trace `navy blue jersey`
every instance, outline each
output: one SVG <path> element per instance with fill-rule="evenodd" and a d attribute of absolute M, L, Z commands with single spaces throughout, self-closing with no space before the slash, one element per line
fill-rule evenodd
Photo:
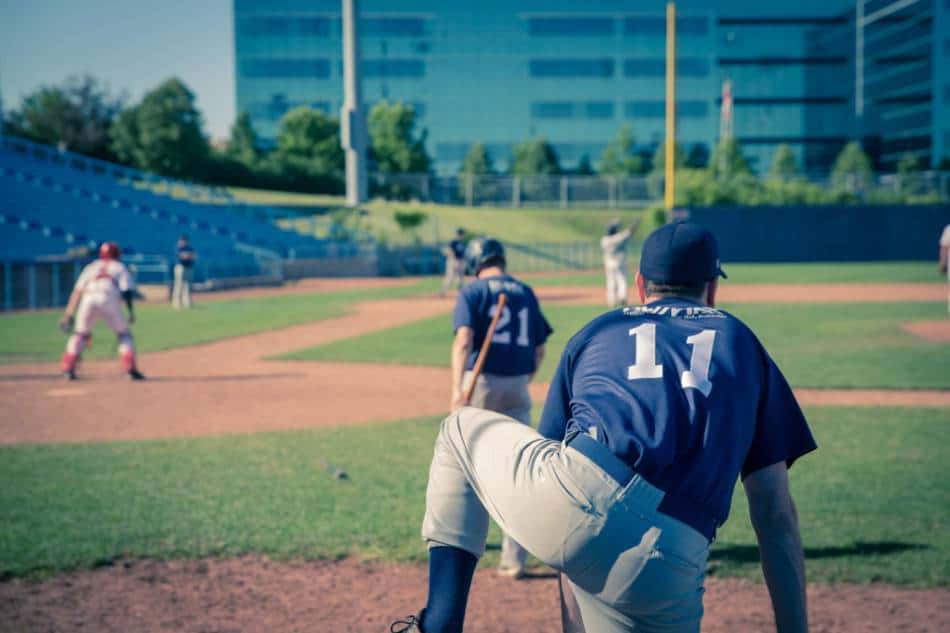
<path fill-rule="evenodd" d="M 567 344 L 551 385 L 538 430 L 546 437 L 561 440 L 568 431 L 586 432 L 607 446 L 646 480 L 664 491 L 690 501 L 721 525 L 727 518 L 736 478 L 782 461 L 788 464 L 817 446 L 788 383 L 750 329 L 729 313 L 679 298 L 667 298 L 642 306 L 610 312 L 589 323 Z"/>
<path fill-rule="evenodd" d="M 450 242 L 449 247 L 454 256 L 458 260 L 463 260 L 465 256 L 466 250 L 466 244 L 464 240 L 459 239 L 455 239 Z"/>
<path fill-rule="evenodd" d="M 541 312 L 538 302 L 531 288 L 507 274 L 477 280 L 464 287 L 459 294 L 453 316 L 453 326 L 455 331 L 464 326 L 472 328 L 474 335 L 473 349 L 466 363 L 466 370 L 473 368 L 496 308 L 499 294 L 507 294 L 507 303 L 500 317 L 483 369 L 485 373 L 508 376 L 530 374 L 535 372 L 535 349 L 546 341 L 552 330 Z"/>
<path fill-rule="evenodd" d="M 176 255 L 177 263 L 186 268 L 191 268 L 195 262 L 193 260 L 194 250 L 190 245 L 176 246 Z"/>

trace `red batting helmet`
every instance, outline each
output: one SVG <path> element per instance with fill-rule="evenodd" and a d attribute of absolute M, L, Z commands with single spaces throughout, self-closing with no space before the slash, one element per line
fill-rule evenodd
<path fill-rule="evenodd" d="M 103 242 L 100 247 L 99 252 L 99 257 L 102 259 L 112 259 L 117 260 L 120 258 L 121 252 L 117 243 L 113 242 Z"/>

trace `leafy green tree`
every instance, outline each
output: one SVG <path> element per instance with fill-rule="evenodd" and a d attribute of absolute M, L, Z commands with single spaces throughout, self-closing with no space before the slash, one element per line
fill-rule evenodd
<path fill-rule="evenodd" d="M 492 158 L 483 143 L 474 143 L 464 158 L 460 171 L 461 174 L 483 175 L 492 174 L 495 172 Z"/>
<path fill-rule="evenodd" d="M 660 142 L 657 146 L 652 158 L 651 165 L 651 171 L 655 173 L 663 174 L 665 169 L 665 142 Z M 676 144 L 674 148 L 674 164 L 677 168 L 685 166 L 686 156 L 684 151 L 681 145 Z"/>
<path fill-rule="evenodd" d="M 580 158 L 576 167 L 574 173 L 578 175 L 587 176 L 594 175 L 595 171 L 587 154 L 583 154 Z"/>
<path fill-rule="evenodd" d="M 919 174 L 923 169 L 923 161 L 918 157 L 908 153 L 904 153 L 900 158 L 896 166 L 896 173 L 900 175 L 912 175 Z"/>
<path fill-rule="evenodd" d="M 645 173 L 644 158 L 635 152 L 635 139 L 631 125 L 625 124 L 619 130 L 616 137 L 610 141 L 604 149 L 598 162 L 597 169 L 600 174 L 615 176 L 627 176 Z"/>
<path fill-rule="evenodd" d="M 728 180 L 737 176 L 750 174 L 751 170 L 738 142 L 735 138 L 724 138 L 718 143 L 711 156 L 707 168 L 714 178 Z"/>
<path fill-rule="evenodd" d="M 7 132 L 41 142 L 60 146 L 68 150 L 107 160 L 115 160 L 115 155 L 110 148 L 109 129 L 123 107 L 124 98 L 111 96 L 106 88 L 93 77 L 88 75 L 80 77 L 70 77 L 60 86 L 45 86 L 26 96 L 19 109 L 12 110 L 4 119 Z"/>
<path fill-rule="evenodd" d="M 782 144 L 776 149 L 769 172 L 769 178 L 786 181 L 798 177 L 801 173 L 796 160 L 794 153 L 787 144 Z"/>
<path fill-rule="evenodd" d="M 428 131 L 424 130 L 416 136 L 416 113 L 411 105 L 399 102 L 391 103 L 385 100 L 375 104 L 369 114 L 368 126 L 371 144 L 371 152 L 376 164 L 376 170 L 385 173 L 422 173 L 430 171 L 431 160 L 426 152 L 425 145 Z"/>
<path fill-rule="evenodd" d="M 344 168 L 344 153 L 340 143 L 339 121 L 318 110 L 303 106 L 294 109 L 285 114 L 281 120 L 278 128 L 276 158 L 282 162 L 304 165 L 315 172 L 325 174 L 339 171 Z"/>
<path fill-rule="evenodd" d="M 870 186 L 873 173 L 871 160 L 856 141 L 851 141 L 845 145 L 837 157 L 832 168 L 832 184 L 835 188 L 844 190 L 852 194 L 868 189 Z"/>
<path fill-rule="evenodd" d="M 510 170 L 512 175 L 523 176 L 548 175 L 559 174 L 561 170 L 555 150 L 544 138 L 536 138 L 515 145 L 512 150 L 513 156 Z"/>
<path fill-rule="evenodd" d="M 195 96 L 180 79 L 172 78 L 145 95 L 139 104 L 122 112 L 110 128 L 112 148 L 120 159 L 140 168 L 168 176 L 192 179 L 201 178 L 209 155 L 209 144 L 202 132 L 202 117 L 195 105 Z"/>
<path fill-rule="evenodd" d="M 258 139 L 252 125 L 250 115 L 246 112 L 242 112 L 231 127 L 229 140 L 225 154 L 232 159 L 248 167 L 254 166 L 260 156 L 257 148 Z"/>

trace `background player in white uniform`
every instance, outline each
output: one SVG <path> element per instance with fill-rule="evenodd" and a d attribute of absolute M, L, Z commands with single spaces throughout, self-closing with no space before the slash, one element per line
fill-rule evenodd
<path fill-rule="evenodd" d="M 626 269 L 626 251 L 629 240 L 639 223 L 639 219 L 625 231 L 620 231 L 620 223 L 618 219 L 608 225 L 606 233 L 601 239 L 600 244 L 603 251 L 607 293 L 607 304 L 610 309 L 627 304 L 628 289 Z"/>
<path fill-rule="evenodd" d="M 947 274 L 948 280 L 948 313 L 950 313 L 950 267 L 948 267 L 948 261 L 950 261 L 950 225 L 947 225 L 944 229 L 940 239 L 939 266 L 939 270 L 943 273 Z"/>
<path fill-rule="evenodd" d="M 530 424 L 531 402 L 528 386 L 544 355 L 544 344 L 552 330 L 542 313 L 536 297 L 530 287 L 506 273 L 505 251 L 501 243 L 493 239 L 485 239 L 480 245 L 475 261 L 476 280 L 464 287 L 458 297 L 453 317 L 455 336 L 452 348 L 452 393 L 450 409 L 454 410 L 466 404 L 504 414 L 524 424 Z M 487 333 L 501 293 L 507 295 L 507 304 L 504 308 L 487 354 L 483 373 L 477 378 L 470 403 L 463 401 L 465 388 L 471 383 L 472 370 Z M 506 533 L 503 538 L 499 569 L 500 574 L 516 578 L 523 576 L 527 551 Z"/>
<path fill-rule="evenodd" d="M 91 338 L 92 328 L 98 320 L 103 319 L 118 338 L 118 347 L 124 371 L 134 380 L 141 380 L 145 377 L 137 370 L 134 342 L 128 323 L 134 322 L 133 298 L 135 287 L 129 270 L 119 261 L 120 251 L 117 244 L 107 241 L 101 245 L 98 259 L 85 267 L 77 280 L 60 325 L 65 330 L 72 330 L 62 361 L 62 370 L 65 377 L 70 380 L 76 379 L 76 367 L 82 352 Z M 127 320 L 122 311 L 121 303 L 124 299 L 130 316 Z"/>

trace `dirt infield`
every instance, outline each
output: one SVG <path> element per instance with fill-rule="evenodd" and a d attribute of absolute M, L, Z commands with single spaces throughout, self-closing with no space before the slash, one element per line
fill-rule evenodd
<path fill-rule="evenodd" d="M 426 570 L 422 565 L 342 562 L 273 562 L 265 558 L 245 558 L 198 561 L 123 561 L 99 570 L 65 574 L 43 583 L 16 580 L 0 584 L 0 631 L 21 632 L 209 632 L 266 631 L 273 633 L 297 631 L 371 633 L 387 632 L 392 621 L 418 610 L 425 600 Z M 877 585 L 809 585 L 810 628 L 814 633 L 939 632 L 950 630 L 950 589 L 909 590 Z M 467 613 L 466 630 L 493 633 L 549 633 L 560 630 L 556 581 L 550 573 L 520 581 L 497 578 L 490 570 L 481 570 L 476 576 Z M 711 578 L 706 584 L 704 633 L 774 631 L 765 585 L 738 580 Z"/>
<path fill-rule="evenodd" d="M 902 329 L 925 340 L 936 342 L 945 342 L 950 341 L 950 319 L 947 320 L 911 322 L 903 325 Z"/>
<path fill-rule="evenodd" d="M 9 413 L 0 417 L 0 444 L 129 440 L 200 436 L 347 425 L 443 414 L 446 410 L 448 374 L 446 369 L 375 364 L 269 361 L 263 358 L 451 312 L 451 298 L 420 297 L 363 302 L 346 316 L 222 341 L 144 355 L 141 365 L 151 378 L 141 385 L 122 381 L 115 361 L 85 362 L 78 383 L 62 383 L 54 363 L 0 365 L 0 410 Z M 802 404 L 837 406 L 909 406 L 950 407 L 950 391 L 812 390 L 797 391 Z M 931 285 L 943 292 L 942 285 L 920 284 L 924 289 L 902 284 L 905 294 L 897 293 L 895 288 L 822 286 L 810 295 L 903 300 L 909 295 L 919 299 L 934 294 Z M 599 288 L 543 288 L 538 291 L 543 301 L 588 304 L 599 302 Z M 747 286 L 733 292 L 731 301 L 757 300 L 761 297 L 795 297 L 797 286 L 765 287 Z M 343 280 L 322 280 L 307 287 L 340 288 Z M 533 397 L 543 401 L 546 385 L 533 385 Z M 270 293 L 271 289 L 258 289 L 253 294 Z"/>

